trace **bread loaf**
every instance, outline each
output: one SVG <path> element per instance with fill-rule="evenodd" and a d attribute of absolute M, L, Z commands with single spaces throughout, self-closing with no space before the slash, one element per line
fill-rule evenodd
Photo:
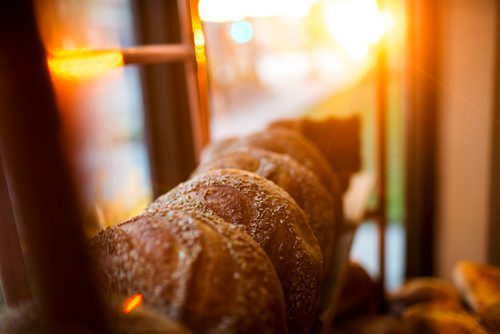
<path fill-rule="evenodd" d="M 461 303 L 458 291 L 453 285 L 442 279 L 429 277 L 413 278 L 407 282 L 398 290 L 392 293 L 389 298 L 396 312 L 401 312 L 408 307 L 419 303 L 444 302 L 451 304 L 460 305 Z"/>
<path fill-rule="evenodd" d="M 286 303 L 288 328 L 294 332 L 307 333 L 313 321 L 318 302 L 320 284 L 322 277 L 322 255 L 317 241 L 302 210 L 286 192 L 272 182 L 254 174 L 239 170 L 226 169 L 209 172 L 198 176 L 180 185 L 158 199 L 148 208 L 147 212 L 160 212 L 173 208 L 182 210 L 209 213 L 213 212 L 228 222 L 245 230 L 265 251 L 273 264 L 282 285 Z"/>
<path fill-rule="evenodd" d="M 356 315 L 360 315 L 368 313 L 375 313 L 378 309 L 379 304 L 377 293 L 377 285 L 363 267 L 356 262 L 350 261 L 346 266 L 344 283 L 340 291 L 338 306 L 337 306 L 335 314 L 335 320 L 346 318 Z"/>
<path fill-rule="evenodd" d="M 361 168 L 361 161 L 360 142 L 361 138 L 360 133 L 361 123 L 359 115 L 346 118 L 338 118 L 332 117 L 319 120 L 308 119 L 306 118 L 278 120 L 270 124 L 268 128 L 283 128 L 297 131 L 314 143 L 328 161 L 330 165 L 340 178 L 343 191 L 347 188 L 351 176 Z"/>
<path fill-rule="evenodd" d="M 194 175 L 217 169 L 239 169 L 251 172 L 270 180 L 285 190 L 297 203 L 304 211 L 311 227 L 318 241 L 322 252 L 325 269 L 329 268 L 336 226 L 333 198 L 320 183 L 316 176 L 309 170 L 288 156 L 253 148 L 240 148 L 222 154 L 212 161 L 200 164 L 193 174 Z"/>
<path fill-rule="evenodd" d="M 175 211 L 168 211 L 142 216 L 99 233 L 90 243 L 91 253 L 96 261 L 100 286 L 104 291 L 122 295 L 143 294 L 145 303 L 153 306 L 172 319 L 181 321 L 195 332 L 214 333 L 273 333 L 286 331 L 283 294 L 278 280 L 269 259 L 251 238 L 214 216 L 209 218 Z"/>
<path fill-rule="evenodd" d="M 169 319 L 149 307 L 142 305 L 136 307 L 130 312 L 126 314 L 123 311 L 123 305 L 124 299 L 116 296 L 106 296 L 105 301 L 105 311 L 104 318 L 107 328 L 112 333 L 122 334 L 149 333 L 192 334 L 192 332 L 179 323 Z M 0 334 L 45 334 L 54 328 L 49 328 L 47 323 L 42 316 L 37 306 L 34 302 L 29 302 L 13 308 L 8 308 L 0 314 Z M 76 328 L 72 325 L 56 324 L 59 325 L 58 332 L 65 333 L 89 333 L 88 329 L 80 328 Z"/>
<path fill-rule="evenodd" d="M 239 141 L 240 137 L 228 137 L 226 138 L 212 142 L 205 146 L 201 154 L 200 161 L 203 162 L 211 161 L 221 153 L 229 149 Z"/>
<path fill-rule="evenodd" d="M 327 161 L 317 147 L 306 138 L 299 133 L 291 130 L 278 128 L 280 129 L 269 129 L 265 131 L 257 132 L 237 140 L 233 138 L 226 139 L 221 143 L 215 143 L 209 146 L 206 150 L 210 152 L 209 154 L 204 154 L 202 161 L 204 163 L 214 159 L 223 152 L 227 152 L 235 148 L 242 147 L 252 147 L 276 153 L 288 155 L 315 173 L 325 188 L 333 192 L 334 196 L 341 193 L 341 188 L 338 178 Z"/>
<path fill-rule="evenodd" d="M 500 268 L 489 265 L 472 263 L 473 262 L 462 261 L 456 265 L 454 272 L 454 280 L 461 293 L 469 307 L 480 317 L 482 323 L 489 329 L 494 332 L 500 332 Z"/>
<path fill-rule="evenodd" d="M 370 314 L 346 319 L 339 323 L 335 323 L 332 333 L 339 334 L 400 334 L 404 333 L 402 324 L 400 319 L 393 315 L 387 314 Z"/>
<path fill-rule="evenodd" d="M 449 307 L 448 305 L 442 307 L 438 304 L 421 303 L 412 306 L 405 311 L 403 317 L 404 333 L 409 334 L 431 333 L 438 334 L 460 333 L 467 334 L 486 334 L 488 333 L 472 315 L 464 311 Z"/>

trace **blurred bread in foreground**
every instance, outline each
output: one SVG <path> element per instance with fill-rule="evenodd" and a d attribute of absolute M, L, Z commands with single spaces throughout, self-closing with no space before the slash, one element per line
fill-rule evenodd
<path fill-rule="evenodd" d="M 276 274 L 269 260 L 262 250 L 249 236 L 214 216 L 208 217 L 171 210 L 141 216 L 119 225 L 108 228 L 91 240 L 90 249 L 97 266 L 98 282 L 104 292 L 128 296 L 138 293 L 142 294 L 146 305 L 150 305 L 171 318 L 182 322 L 195 332 L 225 333 L 231 332 L 252 333 L 270 333 L 286 331 L 283 294 Z"/>
<path fill-rule="evenodd" d="M 495 332 L 500 332 L 500 268 L 489 265 L 472 263 L 473 262 L 462 261 L 457 264 L 455 268 L 453 277 L 455 282 L 468 306 L 478 315 L 485 327 Z"/>
<path fill-rule="evenodd" d="M 389 300 L 393 309 L 397 312 L 402 312 L 407 308 L 413 305 L 421 303 L 438 302 L 444 302 L 460 306 L 461 304 L 460 296 L 458 290 L 450 283 L 442 279 L 430 277 L 422 277 L 412 279 L 404 283 L 402 287 L 389 295 Z"/>
<path fill-rule="evenodd" d="M 341 289 L 338 306 L 335 315 L 335 320 L 349 317 L 355 315 L 360 315 L 368 313 L 373 313 L 377 311 L 379 302 L 377 299 L 377 286 L 365 269 L 359 264 L 352 261 L 348 262 L 345 274 L 344 283 Z"/>
<path fill-rule="evenodd" d="M 334 323 L 333 333 L 342 334 L 401 334 L 403 329 L 400 319 L 392 315 L 373 314 L 371 315 L 367 315 L 349 318 L 339 323 Z"/>
<path fill-rule="evenodd" d="M 483 328 L 477 319 L 465 311 L 451 307 L 443 303 L 421 303 L 412 306 L 405 310 L 403 314 L 404 333 L 409 334 L 421 334 L 425 333 L 434 334 L 448 334 L 452 333 L 461 334 L 486 334 L 489 332 Z"/>
<path fill-rule="evenodd" d="M 124 298 L 114 297 L 106 297 L 106 308 L 105 319 L 108 327 L 112 333 L 161 333 L 184 334 L 193 334 L 185 326 L 162 315 L 153 309 L 143 305 L 138 306 L 128 313 L 123 313 Z M 47 333 L 46 323 L 42 317 L 35 303 L 31 302 L 19 306 L 15 308 L 7 308 L 0 316 L 0 334 L 38 334 Z M 63 326 L 62 330 L 68 333 L 89 333 L 86 330 L 67 326 Z"/>

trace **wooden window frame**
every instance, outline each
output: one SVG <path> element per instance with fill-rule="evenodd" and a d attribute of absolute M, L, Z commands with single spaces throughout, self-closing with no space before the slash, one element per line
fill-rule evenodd
<path fill-rule="evenodd" d="M 496 60 L 496 75 L 493 94 L 495 99 L 494 104 L 492 139 L 491 173 L 490 194 L 490 198 L 489 205 L 490 209 L 489 216 L 488 262 L 494 265 L 500 266 L 500 43 L 498 43 L 498 35 L 497 37 Z M 500 19 L 498 12 L 497 14 L 497 20 Z"/>
<path fill-rule="evenodd" d="M 407 13 L 409 29 L 408 42 L 407 74 L 408 100 L 405 118 L 405 207 L 406 247 L 406 277 L 429 276 L 434 275 L 434 255 L 437 191 L 437 147 L 439 112 L 438 103 L 438 91 L 436 75 L 439 71 L 440 47 L 439 43 L 438 20 L 438 14 L 439 3 L 433 0 L 409 0 Z"/>
<path fill-rule="evenodd" d="M 0 2 L 0 41 L 2 48 L 0 55 L 0 69 L 4 82 L 8 82 L 0 93 L 0 151 L 5 173 L 0 169 L 0 203 L 2 223 L 2 238 L 7 238 L 9 242 L 0 241 L 1 266 L 0 278 L 8 306 L 13 306 L 31 300 L 29 280 L 37 287 L 40 305 L 51 331 L 62 332 L 64 324 L 76 325 L 94 332 L 108 332 L 101 301 L 95 285 L 92 267 L 86 251 L 81 207 L 62 140 L 62 131 L 53 89 L 46 62 L 46 55 L 38 30 L 33 2 L 29 0 Z M 146 94 L 146 128 L 155 196 L 176 184 L 191 171 L 203 146 L 208 140 L 208 103 L 205 67 L 196 62 L 196 51 L 193 38 L 193 26 L 201 27 L 196 0 L 179 0 L 175 2 L 166 1 L 164 5 L 174 11 L 164 10 L 154 17 L 165 21 L 165 29 L 160 44 L 143 46 L 122 50 L 125 64 L 175 63 L 156 77 L 150 69 L 144 69 L 143 83 L 148 91 L 152 90 L 155 94 Z M 17 229 L 22 230 L 30 249 L 32 281 L 28 279 L 23 260 Z M 149 18 L 138 21 L 142 40 L 148 43 L 157 37 L 154 31 L 144 29 Z M 160 2 L 135 1 L 134 5 L 145 15 L 154 15 L 155 4 Z M 168 152 L 181 143 L 184 150 L 172 159 Z M 165 136 L 165 126 L 177 131 L 171 136 Z M 185 134 L 180 128 L 191 129 Z"/>

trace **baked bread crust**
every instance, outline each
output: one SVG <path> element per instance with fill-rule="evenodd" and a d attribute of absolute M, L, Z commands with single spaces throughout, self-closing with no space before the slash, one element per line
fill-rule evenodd
<path fill-rule="evenodd" d="M 324 269 L 329 268 L 333 249 L 334 238 L 337 226 L 336 218 L 334 210 L 334 200 L 312 172 L 287 155 L 274 153 L 260 149 L 250 148 L 239 148 L 222 154 L 212 161 L 200 164 L 192 175 L 197 175 L 209 171 L 220 169 L 239 169 L 254 173 L 271 181 L 285 190 L 305 212 L 311 227 L 318 241 L 323 255 Z"/>
<path fill-rule="evenodd" d="M 473 262 L 462 261 L 457 264 L 454 271 L 454 280 L 466 302 L 474 312 L 476 312 L 480 318 L 482 323 L 489 329 L 495 332 L 500 332 L 500 268 L 489 265 L 472 263 Z"/>
<path fill-rule="evenodd" d="M 179 211 L 164 211 L 138 217 L 127 222 L 107 229 L 96 236 L 90 243 L 91 253 L 96 262 L 100 287 L 106 292 L 122 295 L 142 294 L 145 302 L 175 320 L 181 321 L 195 332 L 214 333 L 265 333 L 286 332 L 283 297 L 278 279 L 268 258 L 256 243 L 245 234 L 214 216 L 209 218 L 187 214 Z"/>
<path fill-rule="evenodd" d="M 315 145 L 305 137 L 296 131 L 280 128 L 276 128 L 254 133 L 238 139 L 230 138 L 210 145 L 205 149 L 209 152 L 202 155 L 202 162 L 205 163 L 216 158 L 221 154 L 229 151 L 235 148 L 246 147 L 252 147 L 276 153 L 288 155 L 307 168 L 314 172 L 321 182 L 323 186 L 335 195 L 341 193 L 341 188 L 339 179 L 330 166 L 326 159 Z"/>
<path fill-rule="evenodd" d="M 156 212 L 173 208 L 190 212 L 194 210 L 209 214 L 214 213 L 233 225 L 239 226 L 251 236 L 265 251 L 273 264 L 282 286 L 285 297 L 288 328 L 293 332 L 307 333 L 313 322 L 318 303 L 320 285 L 322 278 L 322 255 L 317 241 L 302 210 L 286 192 L 272 182 L 254 174 L 240 170 L 226 169 L 213 171 L 200 175 L 180 185 L 158 199 L 148 208 L 147 212 Z"/>
<path fill-rule="evenodd" d="M 421 303 L 412 306 L 405 311 L 403 315 L 404 333 L 411 334 L 429 333 L 442 334 L 456 333 L 471 334 L 486 334 L 488 333 L 474 317 L 468 313 L 462 310 L 453 307 L 448 304 L 436 303 Z"/>
<path fill-rule="evenodd" d="M 351 176 L 361 168 L 361 154 L 360 150 L 361 144 L 360 129 L 361 125 L 360 118 L 357 114 L 351 117 L 343 118 L 332 117 L 321 119 L 310 119 L 306 118 L 290 119 L 284 119 L 276 121 L 270 124 L 268 128 L 284 128 L 299 132 L 313 143 L 322 153 L 338 176 L 341 181 L 342 189 L 346 190 Z"/>
<path fill-rule="evenodd" d="M 391 303 L 392 304 L 401 311 L 410 306 L 421 303 L 438 302 L 445 302 L 449 304 L 461 305 L 460 296 L 458 290 L 450 283 L 440 278 L 428 277 L 422 277 L 409 280 L 398 290 L 392 293 L 389 298 Z"/>
<path fill-rule="evenodd" d="M 143 305 L 138 306 L 129 313 L 124 314 L 123 309 L 123 305 L 124 299 L 114 296 L 106 296 L 104 308 L 105 310 L 104 317 L 108 329 L 113 333 L 158 333 L 181 334 L 194 334 L 181 324 L 167 318 L 156 311 Z M 43 319 L 38 307 L 34 302 L 27 302 L 16 307 L 11 308 L 7 308 L 0 313 L 0 333 L 5 334 L 47 334 L 48 324 Z M 89 329 L 71 327 L 71 328 L 66 327 L 58 329 L 62 332 L 71 333 L 87 333 Z"/>

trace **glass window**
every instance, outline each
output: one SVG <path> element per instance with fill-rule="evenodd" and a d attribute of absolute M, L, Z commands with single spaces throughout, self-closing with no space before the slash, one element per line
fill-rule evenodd
<path fill-rule="evenodd" d="M 68 146 L 78 178 L 78 184 L 85 198 L 88 217 L 88 233 L 91 235 L 103 227 L 123 221 L 139 213 L 152 200 L 149 164 L 144 137 L 142 93 L 138 69 L 134 67 L 121 67 L 122 59 L 118 49 L 134 45 L 133 17 L 129 0 L 83 1 L 79 0 L 57 1 L 38 1 L 37 8 L 40 29 L 48 54 L 48 62 L 60 109 Z"/>
<path fill-rule="evenodd" d="M 383 9 L 379 8 L 376 0 L 268 0 L 264 1 L 246 0 L 200 0 L 200 15 L 204 23 L 207 45 L 207 55 L 211 87 L 211 102 L 212 112 L 211 127 L 213 139 L 252 132 L 262 128 L 272 121 L 281 118 L 306 117 L 321 119 L 331 116 L 343 118 L 357 113 L 362 119 L 362 145 L 363 167 L 364 171 L 374 171 L 376 167 L 375 124 L 377 77 L 377 51 L 383 36 L 386 40 L 388 59 L 387 116 L 388 124 L 388 222 L 387 255 L 397 257 L 386 262 L 389 286 L 396 286 L 402 278 L 404 253 L 402 221 L 403 215 L 403 185 L 402 118 L 404 106 L 403 95 L 403 67 L 405 39 L 404 2 L 396 0 L 386 1 Z M 378 274 L 377 239 L 376 226 L 367 225 L 360 228 L 353 250 L 353 257 L 364 264 L 374 276 Z M 370 241 L 363 247 L 359 246 L 362 241 Z"/>

